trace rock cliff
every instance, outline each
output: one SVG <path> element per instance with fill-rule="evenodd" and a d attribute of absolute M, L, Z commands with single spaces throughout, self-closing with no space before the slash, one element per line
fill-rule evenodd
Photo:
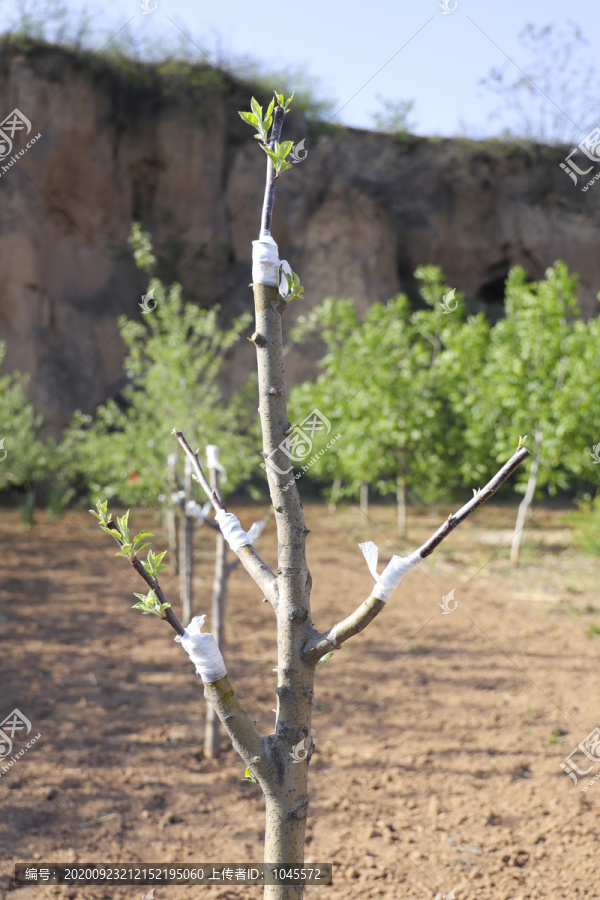
<path fill-rule="evenodd" d="M 44 45 L 4 43 L 0 58 L 0 120 L 17 109 L 32 126 L 13 129 L 11 153 L 0 161 L 0 339 L 8 343 L 6 366 L 31 373 L 31 397 L 55 430 L 66 423 L 75 407 L 88 411 L 122 385 L 123 346 L 118 335 L 118 315 L 136 316 L 145 282 L 134 266 L 127 238 L 134 220 L 152 233 L 163 279 L 182 281 L 186 298 L 203 304 L 220 303 L 225 317 L 251 305 L 250 243 L 257 235 L 264 182 L 264 157 L 236 110 L 247 108 L 251 89 L 209 68 L 112 63 L 95 56 Z M 469 310 L 485 308 L 494 316 L 501 314 L 503 281 L 510 267 L 519 262 L 536 279 L 558 258 L 580 275 L 580 306 L 586 315 L 595 314 L 600 286 L 600 185 L 582 194 L 558 166 L 568 149 L 383 135 L 350 129 L 309 125 L 300 111 L 286 118 L 286 138 L 305 142 L 307 157 L 282 176 L 278 189 L 273 232 L 282 254 L 301 275 L 306 298 L 288 311 L 289 321 L 327 296 L 354 297 L 361 307 L 403 291 L 415 298 L 414 269 L 423 262 L 440 264 L 449 283 L 466 294 Z M 254 365 L 253 348 L 245 342 L 228 363 L 227 377 L 240 386 Z M 291 351 L 287 367 L 292 382 L 314 372 L 316 350 L 305 347 Z"/>

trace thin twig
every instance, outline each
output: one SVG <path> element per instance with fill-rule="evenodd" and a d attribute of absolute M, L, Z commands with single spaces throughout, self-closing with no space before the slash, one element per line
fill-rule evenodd
<path fill-rule="evenodd" d="M 265 194 L 262 213 L 261 224 L 261 238 L 264 236 L 270 236 L 274 201 L 277 177 L 274 173 L 274 168 L 272 160 L 267 155 L 267 168 Z M 280 140 L 283 122 L 285 114 L 283 107 L 276 106 L 274 110 L 273 123 L 269 148 L 273 149 L 275 142 Z"/>
<path fill-rule="evenodd" d="M 211 502 L 216 512 L 219 512 L 223 507 L 215 491 L 213 491 L 201 467 L 197 454 L 192 451 L 183 434 L 175 429 L 171 432 L 176 436 L 180 444 L 191 461 L 196 473 L 196 479 L 202 486 L 208 498 Z"/>
<path fill-rule="evenodd" d="M 305 646 L 304 658 L 316 664 L 325 653 L 337 648 L 348 639 L 362 631 L 386 607 L 384 602 L 370 595 L 357 609 L 343 620 L 322 633 L 314 632 Z M 417 551 L 422 559 L 429 556 L 442 540 L 472 513 L 477 508 L 492 496 L 500 486 L 531 453 L 524 447 L 518 449 L 512 457 L 482 489 L 454 515 L 450 515 L 446 521 Z"/>
<path fill-rule="evenodd" d="M 488 483 L 484 488 L 479 491 L 476 495 L 455 514 L 449 516 L 446 521 L 417 551 L 423 559 L 429 556 L 447 535 L 462 522 L 476 509 L 493 495 L 502 484 L 530 454 L 528 448 L 524 447 L 519 449 Z"/>
<path fill-rule="evenodd" d="M 134 555 L 130 560 L 133 567 L 149 586 L 153 590 L 161 604 L 167 602 L 163 592 L 157 580 L 147 572 L 138 556 Z M 173 613 L 172 608 L 169 606 L 164 609 L 162 618 L 164 618 L 179 635 L 184 635 L 184 628 Z"/>
<path fill-rule="evenodd" d="M 277 602 L 278 594 L 277 577 L 260 557 L 252 545 L 244 545 L 237 551 L 237 555 L 248 572 L 255 581 L 273 605 Z M 193 452 L 182 433 L 173 428 L 173 432 L 187 455 L 192 461 L 193 466 L 196 471 L 196 479 L 202 486 L 216 512 L 224 508 L 221 503 L 217 494 L 211 487 L 201 467 L 197 454 Z"/>

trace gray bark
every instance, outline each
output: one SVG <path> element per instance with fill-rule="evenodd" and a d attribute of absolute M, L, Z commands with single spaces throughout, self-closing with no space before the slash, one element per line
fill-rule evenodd
<path fill-rule="evenodd" d="M 406 537 L 406 491 L 405 480 L 402 475 L 398 475 L 397 478 L 396 495 L 398 528 L 399 536 L 403 538 Z"/>
<path fill-rule="evenodd" d="M 309 751 L 314 680 L 314 664 L 303 657 L 302 649 L 312 630 L 310 603 L 311 579 L 305 556 L 306 527 L 296 481 L 288 486 L 289 476 L 285 471 L 286 455 L 282 449 L 290 428 L 286 405 L 286 391 L 283 361 L 281 314 L 285 304 L 280 301 L 276 287 L 255 284 L 256 330 L 253 339 L 257 349 L 259 392 L 259 408 L 263 437 L 263 454 L 266 460 L 272 459 L 275 465 L 267 463 L 266 470 L 272 504 L 275 510 L 278 540 L 278 578 L 279 597 L 276 606 L 278 646 L 278 669 L 276 722 L 275 733 L 269 736 L 277 764 L 276 777 L 268 780 L 264 787 L 267 809 L 264 858 L 266 863 L 302 865 L 304 858 L 304 842 L 308 806 L 307 771 L 310 752 L 299 762 L 294 762 L 293 752 L 302 757 L 302 750 Z M 303 896 L 303 886 L 265 886 L 265 899 L 286 900 Z"/>
<path fill-rule="evenodd" d="M 192 498 L 192 468 L 186 456 L 184 475 L 184 490 L 185 494 L 184 507 L 180 521 L 180 595 L 182 607 L 182 614 L 183 622 L 187 626 L 191 620 L 193 613 L 193 543 L 194 521 L 193 517 L 189 516 L 185 510 L 185 503 Z"/>
<path fill-rule="evenodd" d="M 367 482 L 362 482 L 360 489 L 360 509 L 362 513 L 367 517 L 369 513 L 369 486 Z"/>
<path fill-rule="evenodd" d="M 539 466 L 539 454 L 543 439 L 542 434 L 538 429 L 534 433 L 534 448 L 527 487 L 523 499 L 519 505 L 515 529 L 511 543 L 510 564 L 514 567 L 518 566 L 520 552 L 520 548 L 523 531 L 528 511 L 534 498 Z"/>
<path fill-rule="evenodd" d="M 211 621 L 211 630 L 222 653 L 224 652 L 224 622 L 228 572 L 227 565 L 227 545 L 220 530 L 216 534 L 215 563 L 213 586 Z M 206 758 L 215 758 L 219 755 L 220 743 L 220 732 L 218 715 L 214 707 L 208 703 L 206 715 L 204 754 Z M 209 483 L 220 499 L 219 488 L 219 472 L 215 469 L 209 469 Z"/>
<path fill-rule="evenodd" d="M 167 542 L 169 564 L 173 566 L 174 573 L 179 574 L 179 565 L 176 514 L 169 497 L 168 499 L 164 514 L 164 524 Z M 176 466 L 177 454 L 173 453 L 169 453 L 167 457 L 167 481 L 169 493 L 177 489 L 176 472 Z"/>
<path fill-rule="evenodd" d="M 333 482 L 332 487 L 330 498 L 328 505 L 328 509 L 331 511 L 335 511 L 337 508 L 341 493 L 341 488 L 342 482 L 340 478 L 335 478 Z"/>

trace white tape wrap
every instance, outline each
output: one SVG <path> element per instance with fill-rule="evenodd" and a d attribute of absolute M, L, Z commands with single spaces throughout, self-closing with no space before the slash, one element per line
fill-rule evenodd
<path fill-rule="evenodd" d="M 247 534 L 248 539 L 252 545 L 253 545 L 264 529 L 266 525 L 266 520 L 259 520 L 258 522 L 254 522 L 248 531 Z"/>
<path fill-rule="evenodd" d="M 248 535 L 243 530 L 238 519 L 234 514 L 225 512 L 222 508 L 216 513 L 215 518 L 221 529 L 223 535 L 233 552 L 237 552 L 241 547 L 253 544 Z"/>
<path fill-rule="evenodd" d="M 206 445 L 206 452 L 207 468 L 216 470 L 221 473 L 223 477 L 223 481 L 226 481 L 226 469 L 220 462 L 218 445 L 210 445 Z"/>
<path fill-rule="evenodd" d="M 212 503 L 209 501 L 203 505 L 201 505 L 195 501 L 191 500 L 186 502 L 186 512 L 188 516 L 194 516 L 199 521 L 203 522 L 209 517 L 209 513 L 212 508 Z"/>
<path fill-rule="evenodd" d="M 279 259 L 278 247 L 272 236 L 264 236 L 260 239 L 253 241 L 252 268 L 252 276 L 253 284 L 262 284 L 279 287 L 279 292 L 284 299 L 288 292 L 288 283 L 283 273 L 280 274 L 279 269 L 280 265 L 284 271 L 291 275 L 292 269 L 287 261 Z"/>
<path fill-rule="evenodd" d="M 197 673 L 205 683 L 214 683 L 226 675 L 226 669 L 223 658 L 214 636 L 210 633 L 202 633 L 202 628 L 206 615 L 201 615 L 193 618 L 181 636 L 176 636 L 175 641 L 180 642 L 194 664 Z"/>
<path fill-rule="evenodd" d="M 261 239 L 253 241 L 252 266 L 252 276 L 253 284 L 263 284 L 273 286 L 278 286 L 280 281 L 279 272 L 279 267 L 280 263 L 277 244 L 271 236 L 263 236 Z"/>
<path fill-rule="evenodd" d="M 376 584 L 371 595 L 385 603 L 395 590 L 401 580 L 422 558 L 417 550 L 407 558 L 394 555 L 381 575 L 377 575 L 378 548 L 372 541 L 358 544 L 364 556 L 371 574 L 375 580 Z"/>

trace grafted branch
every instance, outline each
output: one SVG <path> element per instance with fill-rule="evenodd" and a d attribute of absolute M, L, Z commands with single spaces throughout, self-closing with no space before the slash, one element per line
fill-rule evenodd
<path fill-rule="evenodd" d="M 236 552 L 241 563 L 264 593 L 265 597 L 275 606 L 278 598 L 277 578 L 270 568 L 260 557 L 252 545 L 245 545 Z M 186 454 L 191 460 L 196 480 L 200 483 L 216 512 L 224 509 L 216 492 L 211 487 L 204 473 L 197 455 L 192 450 L 182 433 L 175 430 L 172 430 Z"/>
<path fill-rule="evenodd" d="M 224 676 L 215 683 L 204 683 L 204 695 L 207 701 L 212 705 L 229 736 L 235 749 L 245 763 L 259 779 L 270 779 L 270 755 L 268 742 L 261 736 L 254 722 L 248 715 L 239 703 L 228 677 Z"/>
<path fill-rule="evenodd" d="M 266 236 L 271 234 L 271 226 L 273 209 L 277 178 L 272 161 L 268 157 L 267 167 L 265 192 L 261 220 L 261 236 Z M 281 134 L 285 112 L 281 106 L 276 106 L 274 110 L 273 127 L 269 147 L 273 149 L 275 141 L 279 141 Z"/>
<path fill-rule="evenodd" d="M 258 731 L 254 722 L 240 705 L 228 677 L 224 676 L 216 682 L 204 684 L 204 696 L 211 703 L 232 741 L 234 747 L 248 767 L 249 766 L 258 778 L 268 779 L 269 775 L 267 764 L 269 753 L 269 747 Z M 157 580 L 146 571 L 138 557 L 134 556 L 131 561 L 134 568 L 155 593 L 161 603 L 167 602 Z M 180 636 L 186 632 L 173 613 L 170 606 L 164 610 L 163 617 Z"/>
<path fill-rule="evenodd" d="M 370 595 L 354 612 L 331 628 L 321 633 L 314 631 L 304 650 L 304 657 L 315 665 L 324 654 L 338 648 L 348 639 L 364 630 L 367 626 L 384 608 L 384 602 Z M 417 551 L 422 559 L 430 555 L 441 542 L 447 536 L 476 509 L 490 498 L 500 486 L 531 453 L 527 448 L 521 446 L 488 483 L 466 504 L 456 513 L 450 515 L 446 521 Z"/>
<path fill-rule="evenodd" d="M 136 554 L 130 560 L 133 567 L 144 580 L 149 587 L 153 590 L 161 604 L 166 603 L 167 601 L 158 581 L 145 569 L 142 562 Z M 163 618 L 167 621 L 176 632 L 180 636 L 184 634 L 184 629 L 169 605 L 163 612 Z"/>

